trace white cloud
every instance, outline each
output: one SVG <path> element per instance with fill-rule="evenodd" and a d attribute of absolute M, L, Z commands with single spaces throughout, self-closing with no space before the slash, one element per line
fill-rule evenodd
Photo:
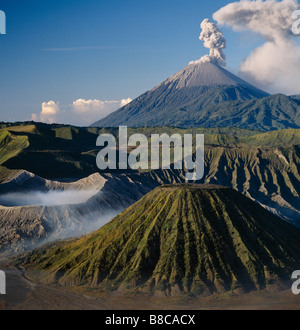
<path fill-rule="evenodd" d="M 240 72 L 245 79 L 271 92 L 280 92 L 288 94 L 300 93 L 300 48 L 293 39 L 292 28 L 294 21 L 291 14 L 300 7 L 296 0 L 284 0 L 282 1 L 270 0 L 263 1 L 259 0 L 254 1 L 244 0 L 239 2 L 231 3 L 214 13 L 213 17 L 219 24 L 231 26 L 236 31 L 251 31 L 262 36 L 265 40 L 264 44 L 253 51 L 249 55 L 240 65 Z"/>
<path fill-rule="evenodd" d="M 128 99 L 123 99 L 120 101 L 105 101 L 94 99 L 87 99 L 89 100 L 82 99 L 78 99 L 72 103 L 72 115 L 76 121 L 78 123 L 89 125 L 92 123 L 105 117 L 111 113 L 122 107 L 132 101 L 129 97 Z"/>
<path fill-rule="evenodd" d="M 78 115 L 81 116 L 83 115 L 88 117 L 87 120 L 94 119 L 95 116 L 99 119 L 106 116 L 112 112 L 118 109 L 120 105 L 120 101 L 103 101 L 95 99 L 91 99 L 87 100 L 83 99 L 78 99 L 72 103 L 72 111 Z"/>
<path fill-rule="evenodd" d="M 72 102 L 72 104 L 64 106 L 61 105 L 57 102 L 51 101 L 42 103 L 42 111 L 38 114 L 32 114 L 32 120 L 44 122 L 48 123 L 52 123 L 56 122 L 59 123 L 70 124 L 78 126 L 87 126 L 105 117 L 111 113 L 124 106 L 132 101 L 130 98 L 123 99 L 120 101 L 116 101 L 112 100 L 106 101 L 94 99 L 85 99 L 81 98 Z"/>
<path fill-rule="evenodd" d="M 42 103 L 42 110 L 40 114 L 32 114 L 32 120 L 37 121 L 39 121 L 47 123 L 52 123 L 56 122 L 59 112 L 60 112 L 59 105 L 58 103 L 51 100 L 51 101 Z"/>
<path fill-rule="evenodd" d="M 120 107 L 122 107 L 130 103 L 131 101 L 132 103 L 132 99 L 130 98 L 126 98 L 128 99 L 122 99 L 120 103 Z"/>

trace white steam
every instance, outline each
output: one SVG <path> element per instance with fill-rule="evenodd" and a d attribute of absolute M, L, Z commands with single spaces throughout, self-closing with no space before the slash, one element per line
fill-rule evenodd
<path fill-rule="evenodd" d="M 258 1 L 243 0 L 243 1 L 229 4 L 214 13 L 213 18 L 221 25 L 227 25 L 231 27 L 236 31 L 250 31 L 260 35 L 265 39 L 265 43 L 261 46 L 255 49 L 240 65 L 240 72 L 245 79 L 270 92 L 279 92 L 289 94 L 295 94 L 300 92 L 300 48 L 294 40 L 294 36 L 292 32 L 292 28 L 294 21 L 292 15 L 295 10 L 299 9 L 299 4 L 294 0 L 288 0 L 278 1 L 274 0 Z"/>
<path fill-rule="evenodd" d="M 117 206 L 113 208 L 108 207 L 105 198 L 103 200 L 104 208 L 97 208 L 97 205 L 101 206 L 102 198 L 104 197 L 103 193 L 98 190 L 70 190 L 60 191 L 52 190 L 47 192 L 36 191 L 20 192 L 14 192 L 0 195 L 0 205 L 8 207 L 29 206 L 28 210 L 23 212 L 28 212 L 29 220 L 26 213 L 24 216 L 25 222 L 35 220 L 35 213 L 38 219 L 41 211 L 39 206 L 46 206 L 50 208 L 44 213 L 42 220 L 43 224 L 46 223 L 47 235 L 39 238 L 35 237 L 36 232 L 27 232 L 24 239 L 29 244 L 34 244 L 34 247 L 60 239 L 64 239 L 84 235 L 99 229 L 121 212 L 123 211 L 124 207 Z M 17 216 L 21 222 L 23 218 L 22 213 L 18 214 L 21 210 L 16 209 Z M 96 210 L 95 209 L 95 202 L 88 200 L 97 194 Z M 12 229 L 20 226 L 19 222 L 13 222 Z M 22 225 L 18 230 L 21 232 L 23 230 Z M 24 230 L 28 229 L 25 224 Z M 33 229 L 35 224 L 33 221 Z"/>
<path fill-rule="evenodd" d="M 36 205 L 49 206 L 70 205 L 75 204 L 84 203 L 93 196 L 97 194 L 99 190 L 78 190 L 80 191 L 70 190 L 61 191 L 55 190 L 47 192 L 42 192 L 34 191 L 25 193 L 23 192 L 16 192 L 0 195 L 0 204 L 6 206 L 15 206 Z"/>
<path fill-rule="evenodd" d="M 212 62 L 224 66 L 225 64 L 226 57 L 223 51 L 224 48 L 226 48 L 226 40 L 223 35 L 223 34 L 219 29 L 216 24 L 212 22 L 208 19 L 204 19 L 202 23 L 201 22 L 201 27 L 202 31 L 199 37 L 200 41 L 204 41 L 204 47 L 208 48 L 210 51 L 209 55 L 204 55 L 200 60 L 190 62 L 190 64 L 195 64 L 203 62 Z"/>
<path fill-rule="evenodd" d="M 73 226 L 69 224 L 63 227 L 58 236 L 54 235 L 49 237 L 46 241 L 43 241 L 43 243 L 54 241 L 58 239 L 62 239 L 73 238 L 89 234 L 99 229 L 111 221 L 115 217 L 124 210 L 120 210 L 116 209 L 117 210 L 108 210 L 105 212 L 91 212 L 86 214 L 79 219 Z"/>

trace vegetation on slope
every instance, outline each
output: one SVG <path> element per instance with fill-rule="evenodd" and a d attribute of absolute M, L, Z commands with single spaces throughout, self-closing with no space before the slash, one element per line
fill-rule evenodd
<path fill-rule="evenodd" d="M 18 154 L 29 146 L 28 137 L 25 135 L 21 136 L 17 136 L 12 134 L 8 131 L 4 130 L 0 130 L 0 165 L 2 165 L 5 161 L 18 155 Z"/>
<path fill-rule="evenodd" d="M 142 95 L 124 107 L 93 124 L 93 126 L 106 127 L 125 125 L 132 127 L 155 126 L 199 127 L 234 127 L 265 131 L 281 129 L 296 128 L 300 129 L 300 103 L 299 99 L 280 94 L 272 95 L 249 95 L 249 88 L 241 86 L 214 86 L 209 88 L 205 87 L 178 89 L 176 87 L 163 84 L 159 87 Z"/>
<path fill-rule="evenodd" d="M 282 221 L 246 197 L 231 189 L 222 187 L 195 185 L 172 185 L 160 187 L 152 191 L 134 205 L 124 211 L 102 228 L 88 236 L 78 239 L 56 243 L 33 251 L 17 262 L 27 269 L 27 276 L 39 281 L 69 286 L 78 285 L 88 286 L 105 290 L 124 290 L 138 288 L 143 291 L 154 293 L 160 291 L 167 294 L 190 293 L 197 295 L 207 295 L 232 291 L 248 292 L 254 290 L 266 288 L 273 284 L 283 283 L 288 280 L 292 271 L 299 268 L 299 260 L 300 248 L 299 244 L 300 230 Z"/>

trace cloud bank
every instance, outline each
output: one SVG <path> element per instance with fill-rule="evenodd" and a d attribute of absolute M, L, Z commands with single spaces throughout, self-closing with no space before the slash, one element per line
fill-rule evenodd
<path fill-rule="evenodd" d="M 59 102 L 51 101 L 42 103 L 42 111 L 38 114 L 33 113 L 31 119 L 38 122 L 53 123 L 58 123 L 69 124 L 79 126 L 87 126 L 96 121 L 101 119 L 120 108 L 126 105 L 132 101 L 130 98 L 123 99 L 120 101 L 105 101 L 94 99 L 88 99 L 88 100 L 80 98 L 74 101 L 70 105 L 62 106 Z"/>
<path fill-rule="evenodd" d="M 292 32 L 292 27 L 295 20 L 292 16 L 293 12 L 299 8 L 298 2 L 294 0 L 287 0 L 279 1 L 273 0 L 257 1 L 243 0 L 243 1 L 231 3 L 225 6 L 213 14 L 213 19 L 219 23 L 217 24 L 230 26 L 235 31 L 250 31 L 263 37 L 265 41 L 261 46 L 253 50 L 245 60 L 240 64 L 240 73 L 245 79 L 261 88 L 273 93 L 279 92 L 287 94 L 300 94 L 300 48 L 295 41 L 295 36 Z"/>

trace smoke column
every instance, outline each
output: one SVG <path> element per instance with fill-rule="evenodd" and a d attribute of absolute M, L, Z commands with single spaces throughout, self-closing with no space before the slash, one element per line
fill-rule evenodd
<path fill-rule="evenodd" d="M 263 37 L 265 41 L 262 45 L 253 50 L 245 60 L 240 64 L 240 74 L 247 80 L 272 93 L 300 94 L 300 47 L 295 41 L 295 36 L 292 32 L 292 28 L 294 21 L 292 15 L 295 10 L 299 9 L 299 5 L 297 1 L 293 0 L 284 0 L 282 1 L 270 0 L 263 1 L 259 0 L 254 1 L 244 0 L 243 1 L 231 3 L 214 13 L 213 18 L 218 24 L 230 26 L 235 31 L 250 31 Z"/>
<path fill-rule="evenodd" d="M 223 51 L 224 48 L 226 48 L 226 41 L 222 33 L 219 29 L 216 24 L 212 22 L 208 19 L 204 19 L 202 23 L 201 22 L 201 27 L 202 31 L 199 37 L 200 41 L 204 41 L 204 47 L 208 48 L 210 51 L 209 55 L 205 55 L 199 60 L 190 62 L 190 64 L 195 64 L 203 62 L 211 62 L 215 63 L 219 65 L 225 66 L 226 57 Z"/>

